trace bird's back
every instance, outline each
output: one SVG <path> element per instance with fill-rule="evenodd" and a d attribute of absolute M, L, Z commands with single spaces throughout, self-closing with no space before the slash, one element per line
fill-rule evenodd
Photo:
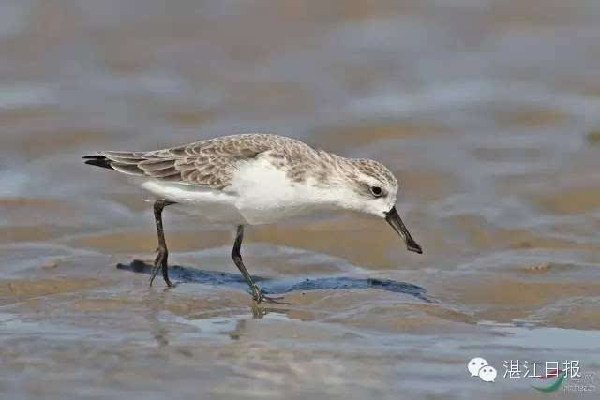
<path fill-rule="evenodd" d="M 159 181 L 202 186 L 207 186 L 217 189 L 223 188 L 230 184 L 235 170 L 239 164 L 252 159 L 268 151 L 280 167 L 287 167 L 291 168 L 302 160 L 311 157 L 316 151 L 301 141 L 276 135 L 255 133 L 228 136 L 200 141 L 165 149 L 144 152 L 134 151 L 100 151 L 97 155 L 89 156 L 84 156 L 87 164 L 115 170 L 122 173 L 155 179 Z"/>

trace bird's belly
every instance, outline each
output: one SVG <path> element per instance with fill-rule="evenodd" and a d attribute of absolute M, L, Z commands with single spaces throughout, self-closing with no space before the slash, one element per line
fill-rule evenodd
<path fill-rule="evenodd" d="M 305 207 L 294 207 L 282 205 L 261 203 L 257 204 L 247 203 L 238 204 L 238 209 L 240 214 L 248 224 L 253 225 L 268 224 L 273 223 L 285 218 L 311 214 L 315 213 L 310 211 Z"/>
<path fill-rule="evenodd" d="M 235 205 L 248 224 L 254 225 L 263 224 L 270 224 L 282 219 L 301 216 L 320 214 L 328 214 L 334 211 L 329 204 L 317 202 L 307 196 L 304 189 L 288 188 L 279 187 L 272 191 L 268 185 L 262 184 L 252 188 L 248 188 L 237 196 L 235 200 Z"/>
<path fill-rule="evenodd" d="M 199 222 L 211 224 L 233 224 L 231 225 L 247 224 L 247 222 L 242 214 L 234 207 L 227 205 L 211 202 L 200 202 L 196 203 L 178 203 L 168 207 L 178 213 L 193 216 L 198 219 Z"/>
<path fill-rule="evenodd" d="M 154 181 L 146 181 L 141 186 L 152 193 L 158 198 L 174 201 L 176 203 L 169 208 L 184 214 L 196 216 L 203 222 L 212 223 L 245 224 L 247 222 L 236 206 L 235 201 L 235 197 L 222 191 L 203 187 L 166 183 Z"/>
<path fill-rule="evenodd" d="M 290 180 L 287 175 L 286 171 L 275 167 L 268 158 L 258 158 L 239 166 L 229 187 L 232 193 L 236 193 L 235 205 L 248 224 L 265 224 L 272 223 L 284 218 L 319 213 L 332 209 L 331 203 L 322 200 L 317 192 L 306 183 L 297 183 Z"/>

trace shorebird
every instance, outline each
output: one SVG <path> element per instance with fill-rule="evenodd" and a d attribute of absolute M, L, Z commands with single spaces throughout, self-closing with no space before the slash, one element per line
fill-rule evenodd
<path fill-rule="evenodd" d="M 232 250 L 232 259 L 248 284 L 251 295 L 256 302 L 273 301 L 253 281 L 242 260 L 241 249 L 245 226 L 272 223 L 284 218 L 302 215 L 348 211 L 374 216 L 386 221 L 403 239 L 408 250 L 421 254 L 423 249 L 414 240 L 398 214 L 396 207 L 397 181 L 393 173 L 379 162 L 368 159 L 354 159 L 344 157 L 313 148 L 301 141 L 277 135 L 254 133 L 213 138 L 166 149 L 144 152 L 114 151 L 101 151 L 94 155 L 84 156 L 84 163 L 120 172 L 133 177 L 133 181 L 154 195 L 154 213 L 157 230 L 158 249 L 150 280 L 150 286 L 160 270 L 166 285 L 173 287 L 168 274 L 168 251 L 163 228 L 162 213 L 165 206 L 174 205 L 208 223 L 230 224 L 238 227 Z"/>

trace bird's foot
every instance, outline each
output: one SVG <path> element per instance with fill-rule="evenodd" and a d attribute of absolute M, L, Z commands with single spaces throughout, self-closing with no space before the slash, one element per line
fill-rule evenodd
<path fill-rule="evenodd" d="M 250 287 L 250 291 L 254 301 L 259 304 L 263 302 L 275 304 L 282 304 L 277 300 L 281 300 L 285 297 L 274 297 L 265 295 L 263 291 L 257 286 L 253 285 L 254 286 Z"/>

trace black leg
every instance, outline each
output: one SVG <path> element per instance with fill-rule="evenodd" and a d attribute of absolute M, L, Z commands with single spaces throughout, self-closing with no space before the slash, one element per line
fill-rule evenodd
<path fill-rule="evenodd" d="M 260 288 L 254 283 L 243 262 L 240 252 L 244 234 L 244 225 L 238 225 L 236 236 L 232 250 L 232 258 L 235 264 L 236 265 L 246 281 L 248 285 L 253 298 L 257 303 L 261 303 L 264 300 L 271 302 L 276 302 L 277 298 L 273 298 L 265 296 Z"/>
<path fill-rule="evenodd" d="M 162 219 L 162 212 L 165 207 L 175 203 L 168 200 L 157 200 L 154 204 L 154 213 L 157 230 L 157 239 L 158 241 L 157 254 L 151 276 L 150 282 L 150 286 L 152 286 L 154 280 L 159 271 L 161 269 L 163 278 L 168 287 L 173 287 L 168 275 L 168 266 L 167 262 L 168 258 L 168 251 L 164 235 Z"/>

